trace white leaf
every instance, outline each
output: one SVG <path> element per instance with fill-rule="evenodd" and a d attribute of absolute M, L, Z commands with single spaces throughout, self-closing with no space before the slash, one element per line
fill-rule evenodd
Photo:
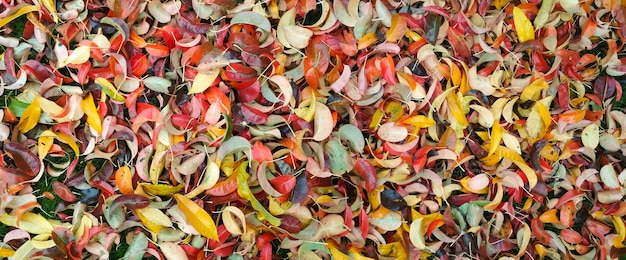
<path fill-rule="evenodd" d="M 171 260 L 183 259 L 187 259 L 187 255 L 184 250 L 180 245 L 170 242 L 164 242 L 158 245 L 161 247 L 161 252 L 162 252 L 166 259 Z"/>
<path fill-rule="evenodd" d="M 408 133 L 408 131 L 405 127 L 397 126 L 393 122 L 389 122 L 384 124 L 380 126 L 377 132 L 378 135 L 382 140 L 390 142 L 398 142 L 403 140 L 407 137 Z"/>
<path fill-rule="evenodd" d="M 603 166 L 600 170 L 600 176 L 602 181 L 607 187 L 612 189 L 616 189 L 621 187 L 621 185 L 618 179 L 617 174 L 614 168 L 611 164 L 608 164 Z"/>
<path fill-rule="evenodd" d="M 594 149 L 598 146 L 599 142 L 599 126 L 596 124 L 590 124 L 583 129 L 581 136 L 582 142 L 584 146 L 589 148 Z"/>
<path fill-rule="evenodd" d="M 314 132 L 313 139 L 316 141 L 322 141 L 326 139 L 332 133 L 333 129 L 333 123 L 332 114 L 329 108 L 325 105 L 319 102 L 318 101 L 315 108 L 314 125 Z"/>

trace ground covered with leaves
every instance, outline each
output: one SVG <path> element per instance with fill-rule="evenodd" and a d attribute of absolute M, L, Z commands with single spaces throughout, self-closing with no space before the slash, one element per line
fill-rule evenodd
<path fill-rule="evenodd" d="M 6 0 L 0 6 L 0 148 L 0 258 L 21 259 L 285 259 L 544 259 L 608 259 L 626 254 L 626 145 L 626 121 L 622 85 L 626 83 L 626 23 L 623 2 L 612 0 L 579 1 L 575 0 L 520 1 L 496 0 L 374 0 L 241 0 L 106 0 Z"/>

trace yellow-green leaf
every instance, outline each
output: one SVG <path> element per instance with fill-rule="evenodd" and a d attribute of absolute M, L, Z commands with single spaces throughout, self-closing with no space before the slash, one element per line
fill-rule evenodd
<path fill-rule="evenodd" d="M 185 188 L 183 184 L 179 184 L 175 186 L 166 184 L 151 184 L 143 183 L 141 184 L 140 184 L 145 192 L 153 195 L 162 196 L 167 196 L 181 191 Z"/>
<path fill-rule="evenodd" d="M 422 218 L 416 218 L 418 219 L 414 219 L 410 226 L 409 233 L 409 239 L 413 245 L 414 246 L 418 249 L 422 250 L 426 248 L 426 246 L 424 238 L 424 234 L 422 234 L 422 223 L 424 219 Z"/>
<path fill-rule="evenodd" d="M 87 116 L 87 122 L 97 133 L 101 133 L 102 131 L 102 126 L 100 116 L 95 105 L 91 92 L 85 99 L 81 101 L 81 106 L 83 110 L 83 111 Z"/>
<path fill-rule="evenodd" d="M 307 122 L 311 122 L 313 119 L 315 114 L 316 108 L 316 96 L 312 94 L 311 99 L 310 99 L 303 101 L 298 108 L 294 109 L 295 114 L 299 117 L 307 121 Z"/>
<path fill-rule="evenodd" d="M 27 13 L 38 11 L 39 11 L 39 7 L 38 7 L 34 5 L 29 5 L 27 6 L 21 7 L 18 11 L 8 16 L 1 19 L 0 20 L 0 27 L 2 27 L 19 17 Z"/>
<path fill-rule="evenodd" d="M 249 178 L 249 175 L 246 171 L 247 163 L 243 163 L 236 169 L 237 175 L 237 180 L 238 186 L 237 191 L 240 197 L 249 201 L 254 209 L 261 213 L 261 217 L 268 221 L 271 225 L 275 226 L 279 226 L 281 224 L 281 220 L 272 215 L 254 196 L 251 191 L 247 182 Z"/>
<path fill-rule="evenodd" d="M 520 42 L 525 42 L 534 39 L 534 29 L 531 21 L 527 18 L 522 9 L 518 8 L 519 7 L 514 7 L 513 12 L 513 16 L 515 28 Z"/>
<path fill-rule="evenodd" d="M 193 190 L 184 196 L 192 198 L 209 189 L 213 187 L 218 181 L 220 176 L 220 172 L 219 167 L 215 162 L 209 162 L 204 173 L 203 179 L 199 185 Z"/>
<path fill-rule="evenodd" d="M 114 100 L 121 102 L 125 102 L 125 97 L 119 93 L 119 92 L 112 83 L 110 83 L 107 79 L 99 77 L 94 80 L 95 83 L 101 87 L 103 92 L 108 96 Z"/>
<path fill-rule="evenodd" d="M 179 207 L 186 217 L 189 223 L 202 235 L 210 239 L 214 240 L 219 241 L 218 233 L 214 222 L 210 215 L 203 209 L 195 203 L 186 197 L 182 195 L 178 194 L 174 194 L 173 197 L 176 200 Z"/>
<path fill-rule="evenodd" d="M 25 133 L 29 131 L 35 127 L 36 126 L 41 114 L 41 109 L 38 101 L 35 97 L 32 102 L 26 109 L 23 113 L 17 126 L 20 131 L 20 132 Z"/>

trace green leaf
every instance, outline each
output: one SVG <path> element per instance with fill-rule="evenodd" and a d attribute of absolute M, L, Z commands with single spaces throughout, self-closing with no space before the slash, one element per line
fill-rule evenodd
<path fill-rule="evenodd" d="M 123 259 L 133 260 L 138 260 L 143 259 L 143 255 L 145 254 L 148 247 L 148 240 L 146 236 L 142 233 L 138 233 L 133 239 L 124 255 Z"/>
<path fill-rule="evenodd" d="M 333 173 L 338 174 L 342 174 L 349 170 L 351 165 L 349 162 L 350 158 L 344 146 L 337 140 L 333 139 L 328 142 L 325 147 L 326 153 L 328 155 L 330 162 L 330 169 Z"/>
<path fill-rule="evenodd" d="M 150 76 L 152 77 L 145 78 L 143 82 L 146 87 L 154 91 L 162 93 L 169 93 L 169 87 L 171 87 L 172 83 L 172 82 L 166 79 L 160 77 L 154 76 Z"/>

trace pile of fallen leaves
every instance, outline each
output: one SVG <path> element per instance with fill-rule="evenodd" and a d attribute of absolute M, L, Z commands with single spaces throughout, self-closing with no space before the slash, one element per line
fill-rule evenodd
<path fill-rule="evenodd" d="M 144 259 L 211 259 L 222 257 L 232 259 L 430 259 L 437 258 L 506 259 L 607 259 L 626 254 L 626 152 L 626 119 L 621 85 L 626 84 L 626 25 L 623 1 L 605 0 L 490 1 L 300 0 L 149 0 L 13 0 L 0 4 L 0 149 L 0 256 L 15 259 Z"/>

